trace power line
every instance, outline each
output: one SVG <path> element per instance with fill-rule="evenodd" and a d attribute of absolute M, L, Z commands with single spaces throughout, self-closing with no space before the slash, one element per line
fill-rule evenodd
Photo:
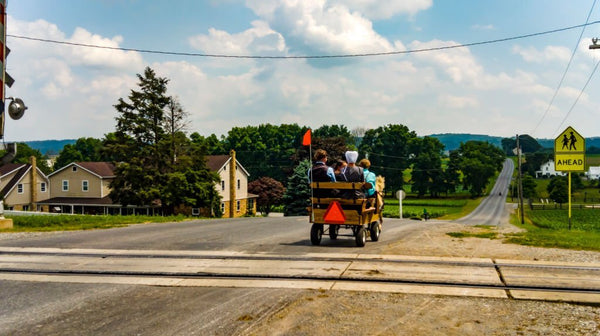
<path fill-rule="evenodd" d="M 558 134 L 561 127 L 564 123 L 573 110 L 575 106 L 578 102 L 583 93 L 588 85 L 591 79 L 595 73 L 597 69 L 600 64 L 600 59 L 596 64 L 593 70 L 587 80 L 584 86 L 581 90 L 578 96 L 569 110 L 559 125 L 554 133 L 554 134 Z"/>
<path fill-rule="evenodd" d="M 158 54 L 176 56 L 219 58 L 248 59 L 316 59 L 349 58 L 383 56 L 407 54 L 436 51 L 476 46 L 510 41 L 557 33 L 600 23 L 600 20 L 592 22 L 540 32 L 497 39 L 491 40 L 446 46 L 407 50 L 401 51 L 381 52 L 349 54 L 327 55 L 282 56 L 254 55 L 238 55 L 216 54 L 194 53 L 131 48 L 103 46 L 91 44 L 71 42 L 8 34 L 5 36 L 14 38 L 41 42 L 81 47 L 123 51 L 130 51 L 142 53 Z"/>
<path fill-rule="evenodd" d="M 547 115 L 561 87 L 564 80 L 569 69 L 578 47 L 586 27 L 587 26 L 583 26 L 583 27 L 574 48 L 569 61 L 556 89 L 552 98 L 545 112 L 539 122 L 531 132 L 532 136 L 536 131 L 540 125 Z M 588 22 L 590 17 L 595 6 L 596 0 L 594 0 L 586 19 L 586 25 Z"/>

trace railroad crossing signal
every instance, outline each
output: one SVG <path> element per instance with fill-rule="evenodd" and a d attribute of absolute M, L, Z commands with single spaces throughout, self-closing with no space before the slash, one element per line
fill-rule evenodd
<path fill-rule="evenodd" d="M 585 171 L 585 138 L 580 135 L 576 130 L 569 126 L 555 139 L 554 151 L 555 151 L 555 171 L 572 172 L 581 172 Z"/>

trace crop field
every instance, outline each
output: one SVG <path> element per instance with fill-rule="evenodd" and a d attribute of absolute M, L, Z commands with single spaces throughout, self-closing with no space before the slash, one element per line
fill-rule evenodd
<path fill-rule="evenodd" d="M 452 214 L 460 213 L 465 205 L 468 203 L 468 199 L 412 199 L 408 198 L 408 199 L 403 200 L 403 218 L 420 218 L 426 209 L 431 218 L 437 218 Z M 390 198 L 385 199 L 384 217 L 399 217 L 399 203 L 398 199 Z"/>
<path fill-rule="evenodd" d="M 526 214 L 533 224 L 538 227 L 554 230 L 568 230 L 568 211 L 564 209 L 562 210 L 545 210 L 527 211 Z M 592 232 L 600 232 L 600 209 L 573 209 L 571 221 L 573 230 L 576 230 Z"/>

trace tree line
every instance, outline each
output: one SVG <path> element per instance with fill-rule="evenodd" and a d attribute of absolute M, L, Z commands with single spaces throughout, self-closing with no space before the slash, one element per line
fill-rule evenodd
<path fill-rule="evenodd" d="M 220 214 L 220 200 L 213 186 L 219 180 L 216 173 L 208 171 L 205 156 L 226 154 L 234 148 L 238 160 L 250 174 L 250 182 L 266 178 L 271 187 L 260 189 L 266 195 L 268 189 L 281 189 L 273 186 L 274 181 L 286 186 L 286 195 L 280 197 L 287 205 L 297 201 L 292 193 L 306 188 L 306 172 L 310 163 L 310 148 L 328 151 L 330 163 L 343 158 L 346 150 L 358 150 L 361 157 L 368 157 L 373 172 L 386 178 L 386 190 L 390 196 L 410 183 L 413 192 L 422 197 L 428 195 L 433 197 L 456 192 L 460 185 L 474 196 L 482 195 L 489 180 L 501 167 L 505 156 L 502 149 L 486 142 L 474 141 L 462 143 L 458 149 L 446 154 L 442 143 L 434 137 L 420 137 L 405 125 L 391 124 L 372 129 L 360 128 L 349 130 L 345 125 L 325 125 L 312 130 L 312 147 L 302 146 L 302 137 L 309 127 L 291 124 L 232 127 L 226 135 L 204 135 L 194 132 L 188 135 L 188 113 L 176 97 L 167 94 L 168 79 L 159 77 L 149 66 L 142 74 L 138 74 L 138 87 L 132 90 L 127 98 L 119 98 L 114 106 L 117 112 L 115 131 L 107 134 L 102 139 L 80 138 L 74 144 L 65 146 L 59 154 L 53 167 L 44 167 L 44 173 L 59 169 L 72 162 L 91 161 L 108 161 L 117 163 L 116 177 L 112 184 L 111 199 L 124 205 L 151 205 L 163 207 L 168 214 L 180 206 L 207 207 L 216 215 Z M 269 207 L 276 196 L 270 195 Z"/>

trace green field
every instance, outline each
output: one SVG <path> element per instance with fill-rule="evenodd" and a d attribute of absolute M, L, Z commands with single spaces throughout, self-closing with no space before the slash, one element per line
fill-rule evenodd
<path fill-rule="evenodd" d="M 525 224 L 521 224 L 514 215 L 512 219 L 512 223 L 527 230 L 526 232 L 509 235 L 506 240 L 507 242 L 525 245 L 544 247 L 553 247 L 569 249 L 600 251 L 600 209 L 576 209 L 572 211 L 572 227 L 569 231 L 568 216 L 568 210 L 548 210 L 526 211 L 526 219 Z"/>
<path fill-rule="evenodd" d="M 45 215 L 39 216 L 5 216 L 13 219 L 13 229 L 0 229 L 0 232 L 45 231 L 63 231 L 78 230 L 101 229 L 126 226 L 132 224 L 146 223 L 173 222 L 183 221 L 187 218 L 183 216 L 173 216 L 169 217 L 155 216 L 96 216 L 74 215 L 57 215 L 55 216 Z"/>
<path fill-rule="evenodd" d="M 403 218 L 411 218 L 420 219 L 426 209 L 431 218 L 440 218 L 447 219 L 446 217 L 463 213 L 463 209 L 472 201 L 467 198 L 446 198 L 426 199 L 408 198 L 403 201 Z M 398 199 L 392 198 L 386 198 L 383 216 L 388 217 L 399 218 L 399 203 Z"/>

